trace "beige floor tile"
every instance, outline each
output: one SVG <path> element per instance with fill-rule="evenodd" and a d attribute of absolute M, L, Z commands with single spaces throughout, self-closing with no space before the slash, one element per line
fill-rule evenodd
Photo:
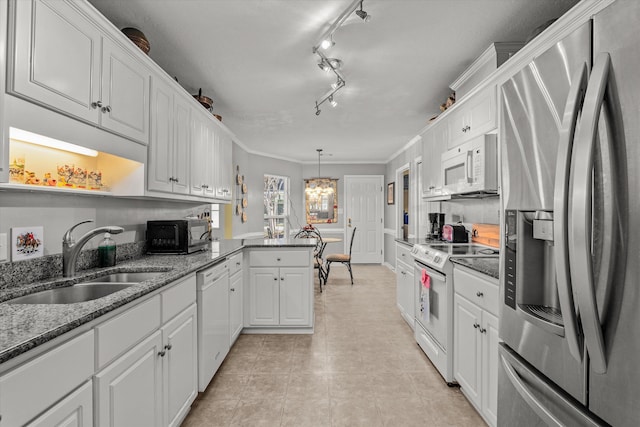
<path fill-rule="evenodd" d="M 292 373 L 289 378 L 286 397 L 289 400 L 316 402 L 321 401 L 328 402 L 329 398 L 329 376 L 325 373 Z"/>
<path fill-rule="evenodd" d="M 316 401 L 312 400 L 305 401 L 299 400 L 291 400 L 287 399 L 284 404 L 282 420 L 282 426 L 291 427 L 327 427 L 331 426 L 331 409 L 329 400 Z"/>
<path fill-rule="evenodd" d="M 227 356 L 223 362 L 218 372 L 219 373 L 234 373 L 238 374 L 243 373 L 251 373 L 258 357 L 252 353 L 248 354 L 239 354 L 235 355 Z"/>
<path fill-rule="evenodd" d="M 236 399 L 240 397 L 244 389 L 249 382 L 250 374 L 222 373 L 215 375 L 205 392 L 201 393 L 197 401 L 218 400 L 223 400 Z"/>
<path fill-rule="evenodd" d="M 280 399 L 260 399 L 256 400 L 241 400 L 236 407 L 234 415 L 229 426 L 263 426 L 267 427 L 280 426 L 282 421 L 284 401 Z"/>
<path fill-rule="evenodd" d="M 292 352 L 287 352 L 285 353 L 261 353 L 256 360 L 253 369 L 253 373 L 273 373 L 286 374 L 291 371 Z"/>
<path fill-rule="evenodd" d="M 289 380 L 289 374 L 275 374 L 262 373 L 258 374 L 252 374 L 249 379 L 247 384 L 244 388 L 240 397 L 243 400 L 272 399 L 283 399 L 286 394 L 287 387 Z"/>
<path fill-rule="evenodd" d="M 191 411 L 183 423 L 181 427 L 221 427 L 230 425 L 239 402 L 238 400 L 197 400 L 192 407 Z"/>
<path fill-rule="evenodd" d="M 331 416 L 332 426 L 339 427 L 354 427 L 358 426 L 367 427 L 376 427 L 383 426 L 382 417 L 376 405 L 375 399 L 341 398 L 341 399 L 331 399 Z"/>
<path fill-rule="evenodd" d="M 330 389 L 330 397 L 333 399 L 350 399 L 354 398 L 369 399 L 375 399 L 375 391 L 373 387 L 373 380 L 371 376 L 367 374 L 361 373 L 354 374 L 350 373 L 329 373 Z"/>
<path fill-rule="evenodd" d="M 328 363 L 326 354 L 322 353 L 298 354 L 294 354 L 291 360 L 291 373 L 328 372 Z"/>

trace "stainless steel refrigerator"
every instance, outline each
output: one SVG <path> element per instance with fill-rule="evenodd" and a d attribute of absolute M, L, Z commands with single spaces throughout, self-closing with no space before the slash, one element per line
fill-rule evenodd
<path fill-rule="evenodd" d="M 504 221 L 502 292 L 500 336 L 498 424 L 502 426 L 585 425 L 637 426 L 640 422 L 640 35 L 640 0 L 618 0 L 596 14 L 594 18 L 537 58 L 499 88 L 502 105 L 501 118 L 502 186 Z"/>

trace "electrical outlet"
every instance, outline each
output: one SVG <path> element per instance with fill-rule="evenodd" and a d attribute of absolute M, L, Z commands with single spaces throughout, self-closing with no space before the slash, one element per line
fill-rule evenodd
<path fill-rule="evenodd" d="M 8 238 L 7 233 L 0 233 L 0 261 L 7 261 L 8 259 Z"/>

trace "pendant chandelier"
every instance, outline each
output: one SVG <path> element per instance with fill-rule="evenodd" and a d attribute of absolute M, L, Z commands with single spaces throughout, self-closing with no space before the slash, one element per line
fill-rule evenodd
<path fill-rule="evenodd" d="M 318 152 L 318 173 L 317 178 L 309 179 L 305 179 L 306 185 L 305 192 L 311 196 L 320 197 L 318 196 L 333 194 L 334 192 L 334 188 L 331 184 L 331 178 L 322 178 L 320 171 L 321 161 L 321 157 L 323 149 L 320 148 L 315 150 Z"/>

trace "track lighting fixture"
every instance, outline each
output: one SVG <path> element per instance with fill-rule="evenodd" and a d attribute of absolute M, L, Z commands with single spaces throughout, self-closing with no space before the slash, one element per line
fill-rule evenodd
<path fill-rule="evenodd" d="M 361 18 L 363 21 L 368 22 L 370 21 L 371 17 L 371 15 L 367 13 L 367 12 L 363 10 L 363 6 L 362 5 L 363 1 L 360 1 L 360 10 L 356 10 L 355 12 L 357 16 Z"/>
<path fill-rule="evenodd" d="M 338 105 L 334 99 L 333 95 L 347 84 L 340 70 L 342 63 L 339 59 L 333 58 L 328 58 L 322 53 L 320 49 L 325 50 L 334 45 L 333 36 L 334 34 L 354 11 L 363 21 L 368 22 L 372 16 L 369 13 L 363 10 L 363 0 L 355 0 L 340 15 L 323 35 L 320 39 L 319 43 L 313 47 L 312 51 L 320 57 L 319 68 L 326 72 L 333 72 L 337 78 L 336 82 L 331 84 L 331 89 L 316 101 L 316 116 L 320 115 L 320 105 L 327 100 L 334 107 Z"/>

